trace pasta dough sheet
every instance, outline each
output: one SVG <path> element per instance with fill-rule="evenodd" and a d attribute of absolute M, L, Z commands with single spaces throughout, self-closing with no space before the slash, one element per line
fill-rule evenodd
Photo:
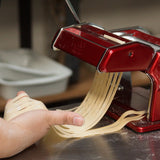
<path fill-rule="evenodd" d="M 46 106 L 40 101 L 33 99 L 27 96 L 26 93 L 22 93 L 24 94 L 21 94 L 8 102 L 6 106 L 5 105 L 4 118 L 7 122 L 8 121 L 26 112 L 34 110 L 43 109 L 47 110 Z"/>

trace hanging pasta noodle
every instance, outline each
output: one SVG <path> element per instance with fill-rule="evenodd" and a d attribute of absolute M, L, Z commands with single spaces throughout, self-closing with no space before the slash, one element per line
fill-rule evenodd
<path fill-rule="evenodd" d="M 125 126 L 129 122 L 138 120 L 142 119 L 145 112 L 143 111 L 132 111 L 134 110 L 127 111 L 121 115 L 121 116 L 117 121 L 112 124 L 99 128 L 94 128 L 98 122 L 102 119 L 104 115 L 107 111 L 110 105 L 111 104 L 120 82 L 122 75 L 123 74 L 118 72 L 116 73 L 99 73 L 98 70 L 95 74 L 95 79 L 94 77 L 93 83 L 89 91 L 84 100 L 79 107 L 73 111 L 77 113 L 84 117 L 85 121 L 84 125 L 80 127 L 79 126 L 63 125 L 57 125 L 52 127 L 59 136 L 62 137 L 66 138 L 81 137 L 91 136 L 99 134 L 105 134 L 115 132 L 119 130 Z M 39 101 L 32 99 L 29 97 L 22 94 L 21 94 L 8 103 L 6 107 L 5 106 L 4 118 L 5 120 L 9 120 L 23 113 L 31 110 L 40 109 L 47 109 L 43 103 Z"/>
<path fill-rule="evenodd" d="M 113 99 L 119 85 L 122 75 L 122 73 L 100 73 L 97 71 L 91 88 L 81 105 L 74 111 L 84 117 L 85 121 L 84 125 L 81 127 L 66 125 L 58 125 L 53 127 L 56 133 L 60 136 L 65 138 L 80 137 L 91 136 L 99 134 L 105 134 L 115 132 L 119 130 L 125 126 L 129 122 L 138 120 L 142 119 L 145 112 L 146 111 L 135 111 L 131 110 L 126 112 L 114 123 L 110 125 L 103 127 L 95 129 L 92 129 L 102 118 L 107 111 Z"/>

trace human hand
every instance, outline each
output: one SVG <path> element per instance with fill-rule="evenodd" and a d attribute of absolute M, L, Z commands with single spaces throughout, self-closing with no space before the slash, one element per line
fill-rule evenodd
<path fill-rule="evenodd" d="M 1 144 L 5 144 L 4 145 L 0 145 L 0 158 L 7 157 L 14 155 L 20 152 L 26 148 L 33 144 L 39 140 L 44 136 L 45 136 L 48 131 L 52 125 L 58 125 L 63 124 L 76 125 L 80 126 L 83 125 L 84 120 L 81 116 L 76 113 L 67 111 L 58 110 L 54 111 L 50 111 L 46 108 L 42 102 L 32 99 L 24 92 L 20 91 L 14 99 L 8 101 L 6 108 L 8 108 L 8 111 L 6 110 L 5 116 L 7 120 L 0 119 L 0 138 Z M 17 110 L 14 115 L 12 112 L 17 109 Z M 10 114 L 10 117 L 7 117 L 7 113 Z"/>

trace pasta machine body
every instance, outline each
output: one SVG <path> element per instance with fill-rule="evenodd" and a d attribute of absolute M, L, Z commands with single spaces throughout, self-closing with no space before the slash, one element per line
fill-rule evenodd
<path fill-rule="evenodd" d="M 146 132 L 154 130 L 160 129 L 160 50 L 160 38 L 155 37 L 138 27 L 127 28 L 107 31 L 100 27 L 93 24 L 87 23 L 83 23 L 62 28 L 57 32 L 53 40 L 53 48 L 62 50 L 96 67 L 99 72 L 123 72 L 140 71 L 146 73 L 150 79 L 151 83 L 150 95 L 148 102 L 148 107 L 146 117 L 139 121 L 135 122 L 130 122 L 127 126 L 131 128 L 137 132 Z M 132 107 L 129 100 L 130 98 L 129 93 L 122 89 L 122 90 L 117 91 L 116 95 L 120 95 L 120 101 L 115 98 L 113 101 L 111 106 L 107 113 L 110 116 L 115 119 L 119 118 L 124 111 L 131 109 L 135 109 L 133 105 Z M 123 84 L 126 85 L 125 81 L 121 80 Z M 123 97 L 123 101 L 121 94 L 127 95 Z M 126 100 L 130 103 L 125 103 Z M 130 91 L 132 92 L 132 88 Z"/>

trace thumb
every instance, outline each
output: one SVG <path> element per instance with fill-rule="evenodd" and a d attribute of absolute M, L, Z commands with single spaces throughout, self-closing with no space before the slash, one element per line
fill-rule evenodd
<path fill-rule="evenodd" d="M 48 111 L 48 119 L 49 125 L 59 125 L 66 124 L 71 125 L 82 126 L 84 122 L 84 120 L 81 116 L 74 112 L 65 111 L 61 110 L 58 110 L 54 111 Z"/>

